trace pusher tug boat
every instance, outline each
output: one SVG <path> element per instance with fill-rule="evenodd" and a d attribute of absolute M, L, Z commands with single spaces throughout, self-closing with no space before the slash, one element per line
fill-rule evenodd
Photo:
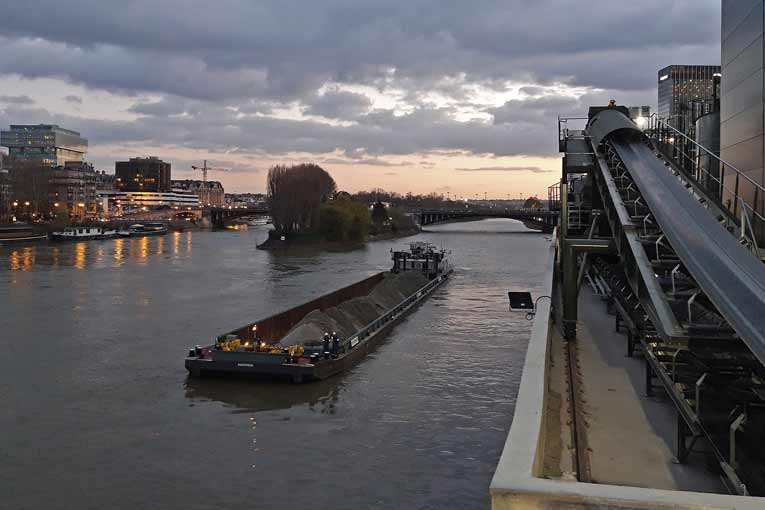
<path fill-rule="evenodd" d="M 381 272 L 325 295 L 272 316 L 259 320 L 217 337 L 213 345 L 192 347 L 184 364 L 192 376 L 221 375 L 248 375 L 290 380 L 297 383 L 328 378 L 351 368 L 383 341 L 385 333 L 417 305 L 448 279 L 453 270 L 445 250 L 436 248 L 425 242 L 414 242 L 408 250 L 392 251 L 393 268 L 389 271 Z"/>

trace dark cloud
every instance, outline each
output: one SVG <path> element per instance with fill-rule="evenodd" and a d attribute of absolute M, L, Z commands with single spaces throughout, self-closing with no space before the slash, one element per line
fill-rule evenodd
<path fill-rule="evenodd" d="M 465 172 L 520 172 L 543 173 L 549 173 L 555 171 L 553 170 L 546 169 L 536 166 L 496 166 L 492 167 L 468 168 L 458 168 L 454 170 Z"/>
<path fill-rule="evenodd" d="M 469 80 L 497 84 L 509 79 L 549 82 L 559 81 L 610 88 L 645 88 L 654 84 L 656 68 L 669 62 L 700 58 L 709 64 L 719 61 L 719 2 L 710 0 L 646 0 L 629 5 L 608 0 L 575 3 L 547 0 L 457 2 L 392 0 L 384 3 L 359 0 L 351 6 L 344 0 L 282 2 L 278 0 L 255 2 L 219 0 L 211 13 L 210 4 L 201 0 L 139 0 L 132 2 L 73 0 L 64 3 L 54 0 L 38 0 L 20 9 L 7 9 L 0 20 L 0 33 L 7 37 L 0 60 L 0 69 L 28 76 L 65 76 L 90 86 L 131 91 L 150 91 L 202 98 L 263 96 L 288 100 L 311 95 L 328 79 L 352 83 L 382 84 L 393 74 L 397 80 L 408 80 L 408 90 L 448 86 L 443 77 L 464 74 Z M 40 19 L 66 19 L 67 23 L 40 23 Z M 587 27 L 571 20 L 587 20 Z"/>
<path fill-rule="evenodd" d="M 36 103 L 33 99 L 27 95 L 18 95 L 14 96 L 8 95 L 0 95 L 0 103 L 20 105 L 30 105 Z"/>
<path fill-rule="evenodd" d="M 151 102 L 144 102 L 138 103 L 128 109 L 130 112 L 150 116 L 160 116 L 162 117 L 185 114 L 196 115 L 200 113 L 200 106 L 194 104 L 195 102 L 181 98 L 175 97 L 165 97 L 157 101 Z"/>
<path fill-rule="evenodd" d="M 82 98 L 77 95 L 71 94 L 63 97 L 62 99 L 67 102 L 77 104 L 82 104 L 83 102 Z"/>
<path fill-rule="evenodd" d="M 372 101 L 365 95 L 348 91 L 332 90 L 319 95 L 313 99 L 306 102 L 307 108 L 304 113 L 334 119 L 353 119 L 368 111 L 372 105 Z"/>
<path fill-rule="evenodd" d="M 622 104 L 655 104 L 656 69 L 671 63 L 719 63 L 720 9 L 718 0 L 647 0 L 629 3 L 604 0 L 585 2 L 506 0 L 462 2 L 391 0 L 261 1 L 219 0 L 214 6 L 201 0 L 70 1 L 36 0 L 16 9 L 6 9 L 0 19 L 0 74 L 32 78 L 59 78 L 90 88 L 156 100 L 137 102 L 129 111 L 139 117 L 134 121 L 90 119 L 54 114 L 30 107 L 31 103 L 5 102 L 5 116 L 25 122 L 54 121 L 81 131 L 95 143 L 147 144 L 198 148 L 239 153 L 278 154 L 293 151 L 315 153 L 340 151 L 345 158 L 385 167 L 385 156 L 429 151 L 497 155 L 554 155 L 557 149 L 555 128 L 557 114 L 583 114 L 588 104 L 602 104 L 612 97 Z M 504 94 L 510 83 L 529 84 L 520 89 L 521 98 L 483 111 L 483 118 L 466 120 L 460 109 L 479 108 L 473 93 L 477 85 Z M 372 109 L 371 97 L 344 89 L 344 85 L 365 86 L 400 98 L 399 109 Z M 330 122 L 273 117 L 281 108 L 326 119 Z M 577 99 L 565 88 L 578 87 L 588 94 Z M 67 21 L 63 23 L 40 23 L 41 19 Z"/>

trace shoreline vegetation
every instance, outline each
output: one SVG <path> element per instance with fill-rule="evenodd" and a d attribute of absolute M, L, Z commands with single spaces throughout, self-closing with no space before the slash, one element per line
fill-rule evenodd
<path fill-rule="evenodd" d="M 373 202 L 368 194 L 358 194 L 353 196 L 346 192 L 338 191 L 334 180 L 328 172 L 313 163 L 291 166 L 276 165 L 269 170 L 267 181 L 268 198 L 274 228 L 264 242 L 258 245 L 257 249 L 270 250 L 303 245 L 332 248 L 339 247 L 352 247 L 379 240 L 386 240 L 413 235 L 419 232 L 419 228 L 403 208 L 381 201 L 378 196 Z"/>

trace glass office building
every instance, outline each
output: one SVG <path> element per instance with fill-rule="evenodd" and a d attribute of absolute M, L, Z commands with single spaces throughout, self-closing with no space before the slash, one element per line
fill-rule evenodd
<path fill-rule="evenodd" d="M 658 71 L 658 104 L 657 115 L 661 118 L 669 121 L 673 126 L 691 136 L 695 120 L 705 114 L 714 110 L 715 86 L 715 77 L 720 75 L 722 67 L 711 65 L 671 65 Z"/>
<path fill-rule="evenodd" d="M 62 166 L 69 162 L 82 162 L 84 155 L 87 151 L 88 143 L 78 132 L 62 128 L 56 125 L 39 124 L 37 125 L 11 125 L 9 130 L 0 131 L 0 145 L 9 148 L 9 156 L 20 159 L 36 160 L 48 166 Z"/>

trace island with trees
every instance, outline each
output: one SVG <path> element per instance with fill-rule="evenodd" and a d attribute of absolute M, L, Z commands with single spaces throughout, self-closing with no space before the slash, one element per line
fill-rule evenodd
<path fill-rule="evenodd" d="M 395 238 L 416 234 L 420 229 L 402 208 L 390 203 L 386 203 L 378 197 L 374 201 L 366 194 L 353 195 L 338 190 L 334 180 L 328 172 L 316 164 L 300 164 L 291 166 L 277 165 L 269 170 L 267 180 L 267 193 L 274 227 L 266 241 L 257 247 L 264 249 L 271 249 L 304 243 L 359 244 L 370 240 Z"/>

